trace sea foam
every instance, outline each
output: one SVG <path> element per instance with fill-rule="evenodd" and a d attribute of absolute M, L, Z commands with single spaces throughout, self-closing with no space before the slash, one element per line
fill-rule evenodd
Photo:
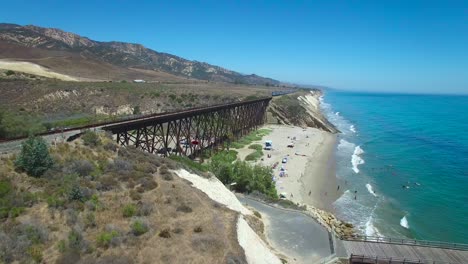
<path fill-rule="evenodd" d="M 400 225 L 405 228 L 408 229 L 409 229 L 409 224 L 405 215 L 400 221 Z"/>
<path fill-rule="evenodd" d="M 376 193 L 375 192 L 372 187 L 372 185 L 368 184 L 366 184 L 366 187 L 369 193 L 370 193 L 374 196 L 377 197 Z"/>
<path fill-rule="evenodd" d="M 351 125 L 349 129 L 351 132 L 356 133 L 355 126 L 353 125 Z"/>
<path fill-rule="evenodd" d="M 355 173 L 359 173 L 358 165 L 364 164 L 366 162 L 359 156 L 365 152 L 359 147 L 361 146 L 356 146 L 352 155 L 351 161 L 352 165 L 352 168 Z"/>
<path fill-rule="evenodd" d="M 372 217 L 366 222 L 365 227 L 365 232 L 366 236 L 373 236 L 382 237 L 382 235 L 377 228 L 373 225 L 372 220 L 373 220 Z"/>

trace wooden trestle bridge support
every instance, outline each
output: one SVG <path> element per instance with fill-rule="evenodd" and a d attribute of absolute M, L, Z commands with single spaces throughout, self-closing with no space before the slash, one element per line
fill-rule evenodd
<path fill-rule="evenodd" d="M 177 155 L 183 155 L 193 158 L 200 155 L 204 150 L 213 151 L 219 146 L 227 140 L 236 139 L 247 134 L 256 129 L 265 122 L 267 107 L 271 97 L 259 99 L 215 106 L 192 109 L 124 122 L 114 125 L 102 127 L 104 130 L 109 131 L 116 135 L 116 139 L 118 143 L 124 146 L 133 146 L 148 152 L 158 154 L 162 156 Z"/>

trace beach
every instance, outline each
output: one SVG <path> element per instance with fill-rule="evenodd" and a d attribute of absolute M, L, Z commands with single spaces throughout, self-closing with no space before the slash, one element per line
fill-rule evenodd
<path fill-rule="evenodd" d="M 273 167 L 276 162 L 277 166 L 273 169 L 278 195 L 282 194 L 286 195 L 286 198 L 300 204 L 305 204 L 331 212 L 333 212 L 333 202 L 341 195 L 341 190 L 339 190 L 335 173 L 335 162 L 334 153 L 337 135 L 314 128 L 309 127 L 305 128 L 295 126 L 279 125 L 265 125 L 264 128 L 271 129 L 271 133 L 263 138 L 262 141 L 254 142 L 263 145 L 266 140 L 272 140 L 273 150 L 264 150 L 263 160 L 259 160 L 258 164 Z M 247 148 L 239 149 L 239 157 L 243 159 L 254 150 Z M 284 170 L 284 176 L 280 176 L 282 166 Z M 283 159 L 287 159 L 285 163 L 282 163 Z M 294 147 L 288 147 L 291 143 Z M 268 153 L 272 156 L 268 158 Z"/>

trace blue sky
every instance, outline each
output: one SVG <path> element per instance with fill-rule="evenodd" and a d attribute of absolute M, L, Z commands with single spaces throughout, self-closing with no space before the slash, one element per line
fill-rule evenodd
<path fill-rule="evenodd" d="M 158 51 L 166 52 L 194 60 L 203 61 L 248 74 L 253 73 L 295 83 L 323 85 L 341 89 L 427 93 L 468 93 L 468 1 L 363 1 L 151 1 L 26 1 L 4 1 L 0 10 L 0 21 L 21 24 L 32 24 L 47 27 L 55 27 L 101 41 L 114 40 L 139 43 Z"/>

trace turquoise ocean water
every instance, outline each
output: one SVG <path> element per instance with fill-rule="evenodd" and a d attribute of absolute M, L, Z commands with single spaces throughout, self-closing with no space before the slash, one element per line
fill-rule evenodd
<path fill-rule="evenodd" d="M 377 94 L 328 91 L 322 99 L 322 107 L 326 115 L 342 132 L 339 136 L 337 148 L 337 175 L 341 187 L 345 192 L 334 204 L 338 216 L 354 224 L 362 234 L 392 237 L 406 237 L 418 239 L 468 243 L 468 96 Z"/>

